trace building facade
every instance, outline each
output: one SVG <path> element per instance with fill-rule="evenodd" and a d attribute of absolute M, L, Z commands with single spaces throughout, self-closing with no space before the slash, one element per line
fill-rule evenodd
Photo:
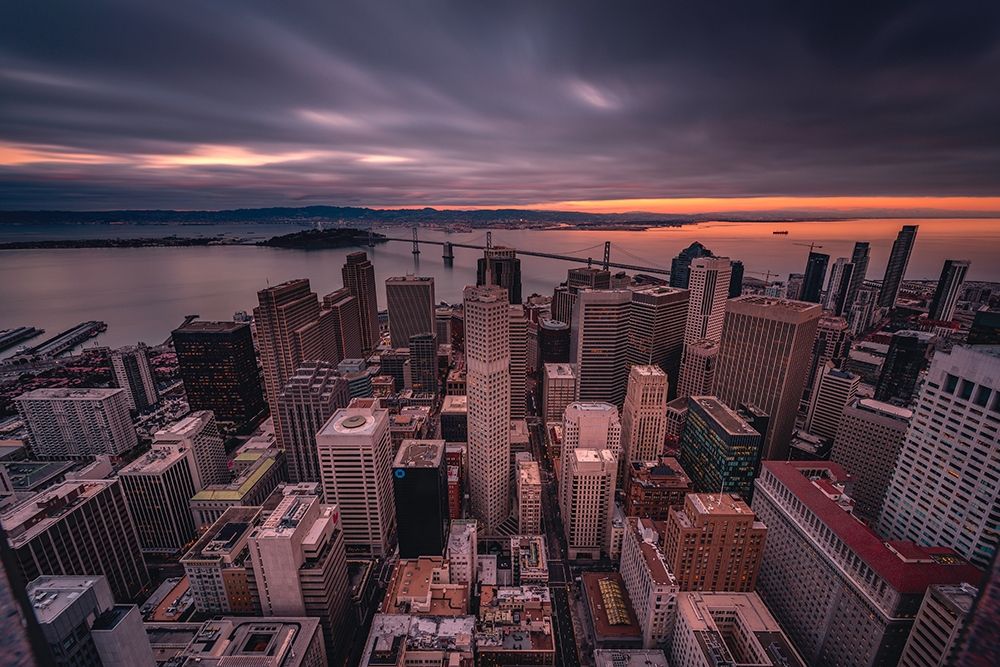
<path fill-rule="evenodd" d="M 918 229 L 918 225 L 904 225 L 901 229 L 893 243 L 878 299 L 878 307 L 891 309 L 894 305 L 901 285 L 904 278 Z"/>
<path fill-rule="evenodd" d="M 192 453 L 194 461 L 195 491 L 200 490 L 211 484 L 222 484 L 228 482 L 230 478 L 228 470 L 224 442 L 213 413 L 205 410 L 191 413 L 176 423 L 154 434 L 153 442 L 157 445 L 188 448 Z"/>
<path fill-rule="evenodd" d="M 129 413 L 129 403 L 125 389 L 77 388 L 47 388 L 27 392 L 15 398 L 15 404 L 27 430 L 29 444 L 35 458 L 86 458 L 99 455 L 119 456 L 138 445 L 138 438 Z"/>
<path fill-rule="evenodd" d="M 685 347 L 698 340 L 705 339 L 718 343 L 721 339 L 727 301 L 729 297 L 729 286 L 731 270 L 731 264 L 729 258 L 698 258 L 690 263 L 689 286 L 690 296 L 684 336 Z"/>
<path fill-rule="evenodd" d="M 110 359 L 116 386 L 125 389 L 131 409 L 139 411 L 145 411 L 155 406 L 159 401 L 159 397 L 154 376 L 149 362 L 147 345 L 141 344 L 116 349 L 111 352 Z"/>
<path fill-rule="evenodd" d="M 367 352 L 377 347 L 380 337 L 375 273 L 373 265 L 363 250 L 347 254 L 345 263 L 342 268 L 342 275 L 344 287 L 357 299 L 362 348 Z"/>
<path fill-rule="evenodd" d="M 654 460 L 663 453 L 666 437 L 666 411 L 668 387 L 667 374 L 657 365 L 635 365 L 630 368 L 627 392 L 621 416 L 621 430 L 622 452 L 619 463 L 620 470 L 619 479 L 623 484 L 625 472 L 632 462 Z"/>
<path fill-rule="evenodd" d="M 678 586 L 665 561 L 663 553 L 659 546 L 663 525 L 650 520 L 636 517 L 628 517 L 623 537 L 622 550 L 619 569 L 642 631 L 643 648 L 652 648 L 665 645 L 673 634 Z"/>
<path fill-rule="evenodd" d="M 615 481 L 617 473 L 617 459 L 609 449 L 575 449 L 564 458 L 562 490 L 560 500 L 560 509 L 563 520 L 567 546 L 567 558 L 572 559 L 594 560 L 611 554 L 611 533 L 614 502 Z"/>
<path fill-rule="evenodd" d="M 190 500 L 199 489 L 195 486 L 195 465 L 193 452 L 185 447 L 157 445 L 119 472 L 119 477 L 138 536 L 141 549 L 146 554 L 171 556 L 180 552 L 195 537 L 195 526 L 189 507 Z"/>
<path fill-rule="evenodd" d="M 318 482 L 321 478 L 316 442 L 316 435 L 336 410 L 346 407 L 349 401 L 348 381 L 338 372 L 336 366 L 328 362 L 306 362 L 295 371 L 285 384 L 277 400 L 275 411 L 281 414 L 281 419 L 275 421 L 275 436 L 279 447 L 285 451 L 288 464 L 289 480 L 294 483 L 303 482 Z"/>
<path fill-rule="evenodd" d="M 390 344 L 396 347 L 408 347 L 411 336 L 435 332 L 435 301 L 434 278 L 408 275 L 399 277 L 388 277 L 385 282 L 386 296 L 389 319 Z"/>
<path fill-rule="evenodd" d="M 752 497 L 753 481 L 757 474 L 761 458 L 762 436 L 735 411 L 713 396 L 698 397 L 694 396 L 688 399 L 688 412 L 684 429 L 680 439 L 680 462 L 691 478 L 695 491 L 705 493 L 736 493 L 748 501 Z"/>
<path fill-rule="evenodd" d="M 397 453 L 392 465 L 394 501 L 395 505 L 399 552 L 401 558 L 416 558 L 420 556 L 440 556 L 445 550 L 447 528 L 450 522 L 444 440 L 404 440 Z"/>
<path fill-rule="evenodd" d="M 621 406 L 625 396 L 628 376 L 629 336 L 632 291 L 628 290 L 584 290 L 579 293 L 574 307 L 571 331 L 571 361 L 577 365 L 580 400 L 605 401 Z"/>

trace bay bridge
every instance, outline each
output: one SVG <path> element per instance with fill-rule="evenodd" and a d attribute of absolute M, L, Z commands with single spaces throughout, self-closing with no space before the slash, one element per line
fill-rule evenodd
<path fill-rule="evenodd" d="M 418 230 L 414 225 L 411 238 L 392 237 L 384 236 L 380 240 L 411 243 L 413 255 L 420 255 L 420 244 L 442 246 L 442 257 L 447 264 L 454 260 L 454 248 L 485 250 L 494 248 L 491 231 L 485 232 L 485 245 L 466 242 L 459 242 L 419 239 Z M 581 253 L 600 248 L 603 244 L 603 258 L 599 261 L 603 269 L 615 268 L 656 275 L 669 276 L 671 270 L 658 267 L 634 263 L 614 262 L 610 260 L 611 241 L 601 243 L 571 251 L 573 253 Z M 512 249 L 519 255 L 540 257 L 578 263 L 582 262 L 590 266 L 597 262 L 593 257 L 576 255 L 528 250 L 505 245 L 501 247 Z M 616 250 L 631 258 L 644 262 L 652 262 L 617 246 Z M 368 246 L 374 246 L 375 240 L 373 231 L 369 229 Z"/>

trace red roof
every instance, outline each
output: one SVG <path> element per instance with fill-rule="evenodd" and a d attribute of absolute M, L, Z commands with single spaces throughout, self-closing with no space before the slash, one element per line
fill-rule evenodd
<path fill-rule="evenodd" d="M 763 466 L 781 482 L 870 567 L 900 593 L 923 593 L 931 584 L 955 584 L 965 582 L 978 586 L 984 574 L 953 551 L 942 547 L 923 547 L 911 542 L 894 541 L 886 543 L 874 532 L 828 497 L 803 474 L 802 470 L 826 470 L 833 482 L 846 481 L 849 476 L 841 466 L 835 463 L 822 461 L 764 461 Z M 933 560 L 932 556 L 938 558 L 941 562 Z"/>

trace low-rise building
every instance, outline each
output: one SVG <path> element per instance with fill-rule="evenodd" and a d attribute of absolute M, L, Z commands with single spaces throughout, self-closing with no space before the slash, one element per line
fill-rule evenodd
<path fill-rule="evenodd" d="M 683 507 L 685 495 L 693 491 L 691 480 L 675 457 L 661 457 L 656 461 L 633 461 L 628 465 L 624 510 L 626 515 L 642 517 L 660 521 L 666 520 L 670 509 Z"/>
<path fill-rule="evenodd" d="M 593 654 L 595 667 L 670 667 L 663 650 L 629 649 L 596 649 Z"/>
<path fill-rule="evenodd" d="M 621 575 L 616 572 L 586 572 L 581 575 L 581 579 L 587 611 L 597 647 L 605 649 L 618 648 L 642 648 L 643 640 L 642 631 L 625 588 Z"/>
<path fill-rule="evenodd" d="M 474 644 L 476 620 L 475 616 L 441 617 L 421 615 L 379 613 L 374 616 L 366 644 L 359 663 L 359 667 L 420 667 L 430 665 L 447 665 L 451 667 L 474 667 Z"/>
<path fill-rule="evenodd" d="M 476 636 L 477 664 L 483 667 L 494 667 L 502 665 L 555 665 L 555 645 L 552 621 L 552 606 L 549 589 L 543 586 L 528 586 L 506 587 L 484 586 L 481 592 Z"/>
<path fill-rule="evenodd" d="M 544 537 L 540 535 L 520 535 L 510 537 L 511 560 L 515 585 L 540 584 L 546 584 L 549 578 L 548 563 Z"/>
<path fill-rule="evenodd" d="M 182 638 L 193 635 L 188 644 L 166 663 L 170 667 L 224 667 L 239 665 L 266 665 L 270 667 L 323 667 L 329 664 L 324 644 L 323 630 L 317 618 L 270 616 L 265 618 L 257 617 L 225 617 L 200 624 L 167 624 L 180 626 L 173 632 Z M 169 627 L 161 630 L 155 623 L 149 635 L 168 634 Z"/>
<path fill-rule="evenodd" d="M 452 581 L 449 562 L 442 557 L 421 556 L 415 559 L 400 559 L 394 568 L 380 611 L 385 614 L 408 614 L 447 617 L 463 616 L 469 613 L 469 588 L 466 584 Z"/>

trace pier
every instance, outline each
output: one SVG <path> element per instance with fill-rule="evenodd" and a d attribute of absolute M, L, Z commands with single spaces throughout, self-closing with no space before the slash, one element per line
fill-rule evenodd
<path fill-rule="evenodd" d="M 27 357 L 55 357 L 70 350 L 88 339 L 93 337 L 107 329 L 107 323 L 99 321 L 84 322 L 64 331 L 19 355 Z"/>

